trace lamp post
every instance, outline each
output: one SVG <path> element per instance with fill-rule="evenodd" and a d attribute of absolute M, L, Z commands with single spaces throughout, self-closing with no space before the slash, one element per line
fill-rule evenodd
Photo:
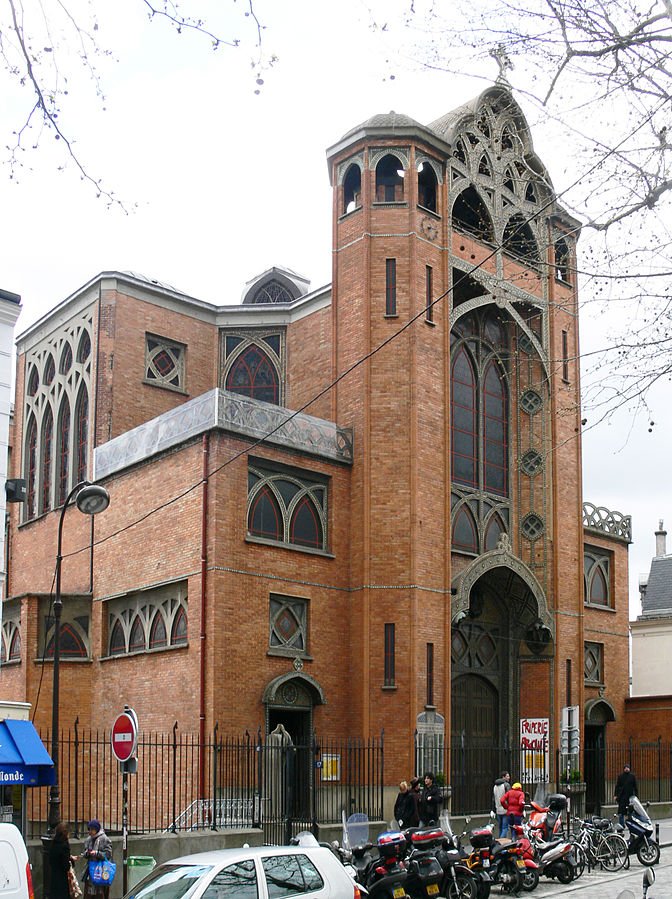
<path fill-rule="evenodd" d="M 59 712 L 60 662 L 60 627 L 62 608 L 61 584 L 62 548 L 62 536 L 65 514 L 72 498 L 76 495 L 76 505 L 81 512 L 93 516 L 103 511 L 108 507 L 110 500 L 108 491 L 100 485 L 82 481 L 73 487 L 66 499 L 61 510 L 58 529 L 55 581 L 55 595 L 53 607 L 54 623 L 53 650 L 52 734 L 51 743 L 51 757 L 54 765 L 55 783 L 50 787 L 48 821 L 48 834 L 51 836 L 60 820 L 59 756 Z"/>

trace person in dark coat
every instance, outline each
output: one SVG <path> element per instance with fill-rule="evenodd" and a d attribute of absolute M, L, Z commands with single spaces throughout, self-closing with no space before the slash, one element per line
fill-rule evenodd
<path fill-rule="evenodd" d="M 88 834 L 84 843 L 84 849 L 81 858 L 87 860 L 87 867 L 83 878 L 84 882 L 83 886 L 84 898 L 93 897 L 100 899 L 108 899 L 110 887 L 96 884 L 90 879 L 88 871 L 88 861 L 112 860 L 112 844 L 110 839 L 104 831 L 99 821 L 94 819 L 88 822 Z"/>
<path fill-rule="evenodd" d="M 73 858 L 71 854 L 69 840 L 69 832 L 66 824 L 62 822 L 56 826 L 53 837 L 49 845 L 48 854 L 50 869 L 50 884 L 49 895 L 50 899 L 70 899 L 69 895 L 68 872 Z"/>
<path fill-rule="evenodd" d="M 420 825 L 424 826 L 438 823 L 439 811 L 442 801 L 442 797 L 439 788 L 434 781 L 434 774 L 431 772 L 427 772 L 424 777 L 424 787 L 420 799 L 419 807 L 420 819 Z"/>
<path fill-rule="evenodd" d="M 405 829 L 411 826 L 410 821 L 415 810 L 415 803 L 409 789 L 409 784 L 405 781 L 400 782 L 400 790 L 396 799 L 394 809 L 394 818 L 401 829 Z"/>
<path fill-rule="evenodd" d="M 637 794 L 637 783 L 635 775 L 632 772 L 629 764 L 625 764 L 622 773 L 618 776 L 615 787 L 614 796 L 618 804 L 619 824 L 625 825 L 625 815 L 627 811 L 630 797 Z"/>
<path fill-rule="evenodd" d="M 413 777 L 410 782 L 409 793 L 411 804 L 411 816 L 409 820 L 409 827 L 418 827 L 420 822 L 419 806 L 421 795 L 420 781 L 418 777 Z"/>

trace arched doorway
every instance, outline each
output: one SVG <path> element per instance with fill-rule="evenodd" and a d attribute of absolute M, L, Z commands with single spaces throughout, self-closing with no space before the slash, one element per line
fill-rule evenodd
<path fill-rule="evenodd" d="M 293 672 L 274 679 L 266 687 L 263 698 L 266 710 L 266 731 L 263 768 L 265 808 L 264 819 L 266 839 L 277 842 L 287 842 L 296 830 L 311 828 L 314 817 L 314 792 L 313 769 L 314 748 L 313 727 L 313 707 L 326 701 L 320 685 L 315 679 L 301 672 Z"/>
<path fill-rule="evenodd" d="M 616 717 L 614 707 L 604 698 L 591 699 L 586 703 L 584 716 L 584 775 L 586 783 L 586 812 L 594 814 L 600 814 L 602 805 L 607 798 L 604 794 L 605 788 L 606 756 L 606 724 L 615 721 Z"/>
<path fill-rule="evenodd" d="M 482 555 L 461 574 L 454 603 L 451 642 L 452 685 L 451 694 L 451 783 L 453 787 L 453 812 L 484 812 L 490 810 L 492 782 L 503 770 L 520 768 L 521 762 L 517 752 L 519 741 L 521 662 L 552 656 L 551 619 L 541 587 L 526 567 L 511 554 L 506 540 L 496 550 Z"/>

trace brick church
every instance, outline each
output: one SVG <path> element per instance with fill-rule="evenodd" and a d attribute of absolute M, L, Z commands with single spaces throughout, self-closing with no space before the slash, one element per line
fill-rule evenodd
<path fill-rule="evenodd" d="M 82 480 L 101 482 L 111 494 L 110 508 L 93 519 L 68 507 L 62 532 L 61 723 L 107 728 L 125 702 L 134 707 L 144 729 L 168 732 L 177 716 L 183 729 L 272 730 L 282 723 L 297 743 L 314 732 L 365 737 L 385 732 L 385 777 L 390 784 L 430 766 L 455 780 L 462 748 L 518 745 L 523 719 L 546 719 L 551 780 L 554 776 L 564 707 L 578 707 L 581 748 L 621 735 L 628 678 L 627 518 L 583 501 L 576 244 L 581 225 L 559 205 L 521 110 L 505 85 L 498 84 L 427 126 L 397 113 L 376 115 L 349 131 L 327 153 L 333 196 L 333 281 L 318 290 L 290 269 L 274 267 L 247 283 L 241 296 L 210 303 L 132 273 L 107 271 L 90 280 L 19 337 L 10 476 L 26 478 L 27 501 L 10 507 L 7 599 L 2 610 L 2 697 L 34 703 L 43 677 L 36 722 L 48 728 L 51 671 L 39 661 L 54 652 L 50 611 L 60 510 L 71 488 Z"/>

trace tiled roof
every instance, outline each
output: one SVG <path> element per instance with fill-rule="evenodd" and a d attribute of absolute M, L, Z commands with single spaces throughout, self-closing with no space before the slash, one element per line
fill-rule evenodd
<path fill-rule="evenodd" d="M 649 574 L 646 592 L 642 600 L 642 617 L 652 616 L 658 616 L 662 614 L 672 614 L 672 555 L 653 557 Z"/>

